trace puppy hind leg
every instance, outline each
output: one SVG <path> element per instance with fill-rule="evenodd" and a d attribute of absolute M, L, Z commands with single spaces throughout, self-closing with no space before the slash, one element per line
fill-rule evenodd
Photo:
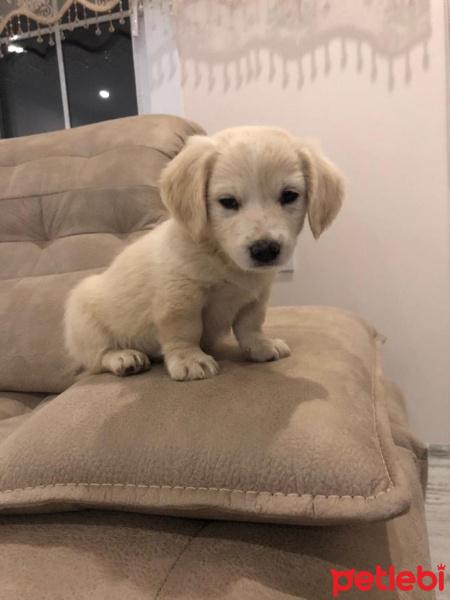
<path fill-rule="evenodd" d="M 110 333 L 97 317 L 102 311 L 100 300 L 101 294 L 101 289 L 99 276 L 93 276 L 83 281 L 72 293 L 68 300 L 66 308 L 65 331 L 66 346 L 77 366 L 81 366 L 90 374 L 99 373 L 109 371 L 119 376 L 124 376 L 150 369 L 150 362 L 146 354 L 138 350 L 125 348 Z"/>
<path fill-rule="evenodd" d="M 78 317 L 76 333 L 72 332 L 70 339 L 70 351 L 78 364 L 82 364 L 89 374 L 94 374 L 109 371 L 121 377 L 150 369 L 150 362 L 147 356 L 138 350 L 116 348 L 110 337 L 101 325 L 93 318 L 86 314 Z"/>
<path fill-rule="evenodd" d="M 86 370 L 91 373 L 97 373 L 102 371 L 101 359 L 104 354 L 111 346 L 111 341 L 109 337 L 98 322 L 90 315 L 76 308 L 72 313 L 72 318 L 66 321 L 66 345 L 69 353 L 80 371 Z M 74 313 L 77 318 L 73 318 Z"/>
<path fill-rule="evenodd" d="M 150 369 L 150 362 L 147 356 L 138 350 L 118 348 L 104 327 L 91 315 L 87 312 L 79 311 L 76 321 L 76 325 L 66 332 L 67 342 L 70 352 L 78 364 L 80 364 L 91 374 L 109 371 L 119 376 L 125 376 Z"/>
<path fill-rule="evenodd" d="M 98 373 L 104 370 L 101 364 L 102 356 L 110 349 L 114 347 L 114 343 L 105 327 L 100 323 L 96 316 L 99 310 L 97 281 L 99 276 L 93 276 L 82 281 L 72 292 L 67 301 L 65 317 L 65 345 L 76 366 L 91 373 Z"/>

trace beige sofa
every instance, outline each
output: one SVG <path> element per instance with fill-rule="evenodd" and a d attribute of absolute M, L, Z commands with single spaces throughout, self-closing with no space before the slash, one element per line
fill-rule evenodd
<path fill-rule="evenodd" d="M 344 310 L 316 307 L 270 309 L 266 330 L 289 341 L 292 357 L 272 364 L 245 364 L 231 339 L 217 350 L 221 374 L 212 380 L 184 383 L 171 381 L 160 364 L 147 373 L 123 379 L 107 374 L 76 379 L 63 347 L 61 323 L 66 292 L 81 278 L 105 267 L 122 247 L 168 217 L 158 196 L 157 181 L 161 168 L 180 150 L 190 134 L 203 132 L 196 124 L 167 115 L 130 118 L 62 132 L 0 142 L 0 390 L 0 488 L 0 588 L 3 599 L 221 599 L 332 599 L 333 588 L 354 582 L 339 598 L 433 598 L 433 591 L 390 589 L 360 589 L 355 578 L 361 572 L 394 567 L 396 572 L 430 568 L 423 500 L 427 468 L 426 449 L 409 431 L 401 392 L 382 375 L 381 350 L 383 339 L 370 324 Z M 338 579 L 332 569 L 353 573 Z"/>

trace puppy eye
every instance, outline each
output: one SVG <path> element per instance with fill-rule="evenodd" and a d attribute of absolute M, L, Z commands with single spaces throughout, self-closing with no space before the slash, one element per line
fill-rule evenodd
<path fill-rule="evenodd" d="M 236 199 L 232 197 L 227 197 L 225 198 L 221 198 L 219 201 L 222 206 L 227 209 L 233 210 L 237 210 L 239 209 L 239 205 Z"/>
<path fill-rule="evenodd" d="M 281 195 L 280 202 L 283 205 L 292 203 L 296 201 L 299 196 L 300 195 L 296 192 L 292 190 L 284 190 Z"/>

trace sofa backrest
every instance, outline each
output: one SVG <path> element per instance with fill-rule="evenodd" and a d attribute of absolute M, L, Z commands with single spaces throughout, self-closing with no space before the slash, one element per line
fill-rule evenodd
<path fill-rule="evenodd" d="M 204 132 L 199 126 L 180 118 L 166 115 L 151 115 L 116 120 L 65 131 L 0 141 L 0 389 L 23 391 L 58 392 L 68 387 L 74 380 L 64 349 L 62 335 L 62 319 L 65 299 L 69 290 L 82 278 L 107 266 L 122 248 L 168 216 L 160 199 L 157 184 L 161 170 L 181 149 L 189 135 Z"/>

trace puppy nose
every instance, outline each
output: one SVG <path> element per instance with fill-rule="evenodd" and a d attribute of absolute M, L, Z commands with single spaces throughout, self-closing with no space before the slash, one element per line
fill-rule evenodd
<path fill-rule="evenodd" d="M 267 264 L 275 260 L 279 254 L 281 249 L 280 244 L 273 240 L 262 239 L 264 240 L 259 240 L 251 245 L 250 250 L 251 257 L 258 262 Z"/>

